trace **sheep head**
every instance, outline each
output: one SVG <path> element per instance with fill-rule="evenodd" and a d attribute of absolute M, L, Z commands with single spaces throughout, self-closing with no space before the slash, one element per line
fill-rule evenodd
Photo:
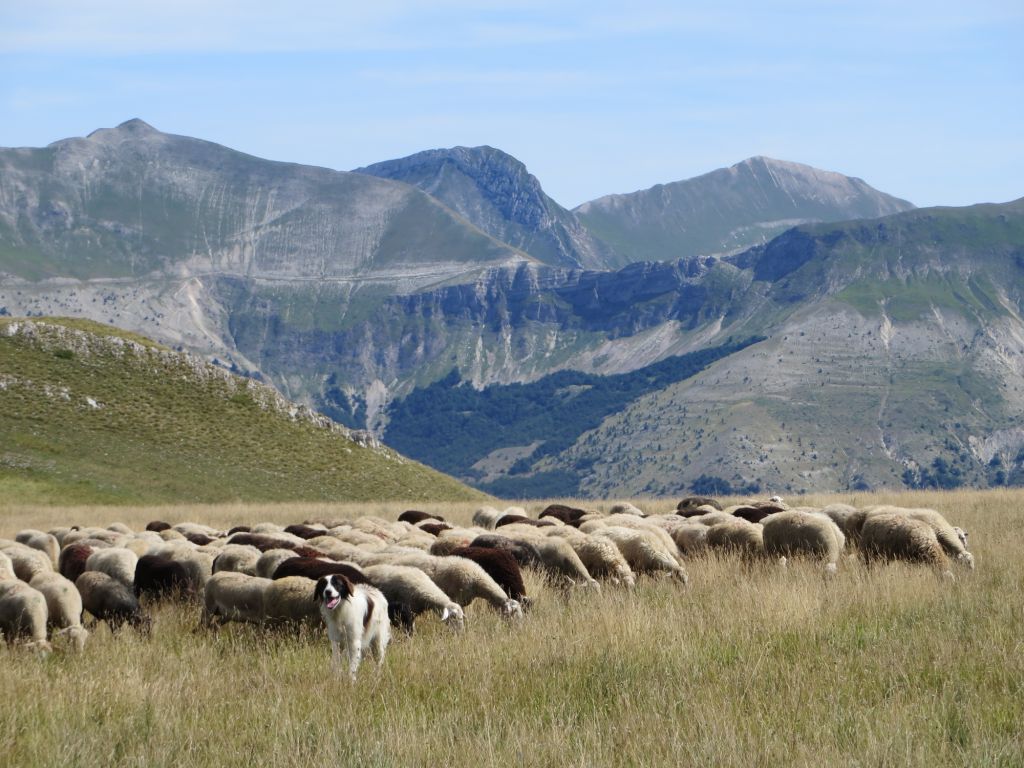
<path fill-rule="evenodd" d="M 452 603 L 442 609 L 441 618 L 442 621 L 458 631 L 464 629 L 465 617 L 462 607 L 457 604 Z"/>
<path fill-rule="evenodd" d="M 512 619 L 512 618 L 519 619 L 523 618 L 523 609 L 520 603 L 513 599 L 509 599 L 502 605 L 501 613 L 504 617 Z"/>

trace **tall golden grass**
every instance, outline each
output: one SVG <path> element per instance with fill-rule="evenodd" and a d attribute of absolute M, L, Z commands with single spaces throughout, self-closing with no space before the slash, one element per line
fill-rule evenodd
<path fill-rule="evenodd" d="M 969 531 L 978 569 L 950 584 L 927 569 L 903 565 L 867 568 L 854 557 L 841 563 L 838 578 L 824 579 L 819 564 L 797 563 L 785 572 L 770 563 L 747 566 L 726 557 L 700 557 L 688 563 L 692 584 L 686 590 L 667 580 L 642 579 L 636 589 L 564 594 L 529 576 L 528 588 L 539 600 L 523 623 L 510 626 L 484 605 L 471 606 L 466 632 L 455 636 L 431 616 L 420 617 L 414 638 L 396 638 L 380 671 L 365 663 L 355 685 L 329 667 L 329 647 L 322 627 L 295 633 L 232 624 L 216 632 L 200 628 L 199 606 L 157 606 L 152 638 L 98 628 L 81 656 L 56 654 L 42 661 L 17 649 L 0 649 L 0 764 L 14 766 L 90 765 L 577 766 L 658 765 L 1024 765 L 1024 571 L 1021 567 L 1024 492 L 957 492 L 953 493 L 819 497 L 800 500 L 932 506 Z M 0 534 L 60 524 L 197 520 L 220 526 L 264 519 L 292 522 L 318 514 L 398 516 L 404 505 L 307 505 L 154 508 L 6 508 Z M 459 522 L 468 522 L 473 505 L 424 505 Z M 654 513 L 672 508 L 669 501 L 640 500 L 637 505 Z"/>

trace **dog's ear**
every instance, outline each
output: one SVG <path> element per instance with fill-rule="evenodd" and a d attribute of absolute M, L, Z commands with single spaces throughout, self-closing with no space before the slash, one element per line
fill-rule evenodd
<path fill-rule="evenodd" d="M 313 596 L 313 601 L 317 602 L 321 600 L 328 583 L 328 577 L 325 576 L 320 578 L 317 582 Z"/>
<path fill-rule="evenodd" d="M 354 586 L 350 579 L 345 574 L 334 574 L 335 586 L 338 590 L 343 600 L 346 599 L 354 593 Z"/>

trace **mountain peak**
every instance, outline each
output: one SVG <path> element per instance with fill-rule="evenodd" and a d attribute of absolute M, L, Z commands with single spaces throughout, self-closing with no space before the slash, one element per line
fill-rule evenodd
<path fill-rule="evenodd" d="M 88 139 L 105 138 L 111 136 L 128 136 L 139 137 L 159 134 L 160 132 L 152 126 L 139 118 L 133 118 L 119 124 L 113 128 L 101 128 L 93 131 L 87 135 Z"/>
<path fill-rule="evenodd" d="M 403 158 L 376 163 L 356 170 L 355 172 L 403 182 L 417 187 L 437 199 L 485 232 L 526 252 L 548 265 L 575 267 L 603 265 L 604 256 L 599 245 L 586 234 L 575 217 L 545 194 L 540 183 L 522 161 L 499 149 L 487 145 L 474 147 L 457 146 L 452 148 L 426 150 Z"/>

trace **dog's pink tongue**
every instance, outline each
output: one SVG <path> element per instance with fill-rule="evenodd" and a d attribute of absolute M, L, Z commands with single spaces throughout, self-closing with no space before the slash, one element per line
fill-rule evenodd
<path fill-rule="evenodd" d="M 327 602 L 327 608 L 331 610 L 336 608 L 340 602 L 340 597 L 334 597 Z"/>

